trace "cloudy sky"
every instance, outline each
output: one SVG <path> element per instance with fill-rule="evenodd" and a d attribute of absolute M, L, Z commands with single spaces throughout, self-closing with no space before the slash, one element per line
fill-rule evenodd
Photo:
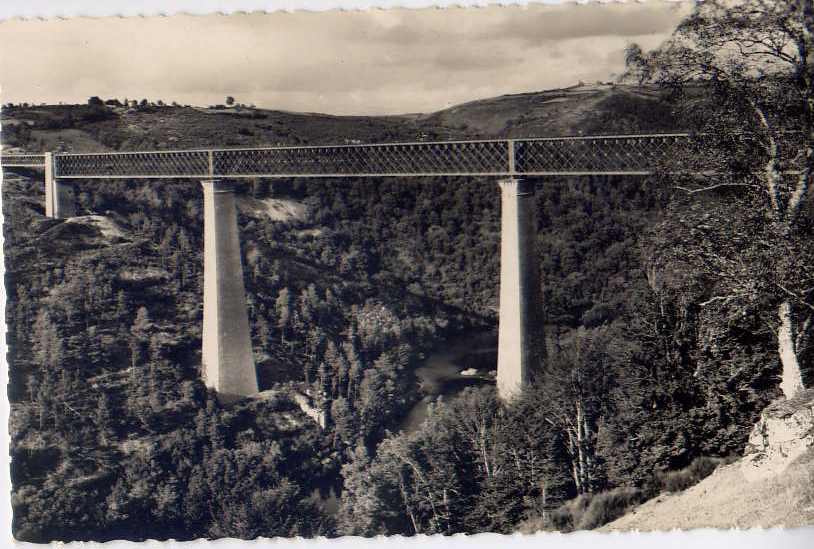
<path fill-rule="evenodd" d="M 89 96 L 143 98 L 201 105 L 222 102 L 227 94 L 242 102 L 275 109 L 352 114 L 428 112 L 473 99 L 566 86 L 582 81 L 608 80 L 623 69 L 623 49 L 633 41 L 647 48 L 660 44 L 687 11 L 689 5 L 652 1 L 645 3 L 403 10 L 341 11 L 193 16 L 8 20 L 0 22 L 0 102 L 85 102 Z"/>

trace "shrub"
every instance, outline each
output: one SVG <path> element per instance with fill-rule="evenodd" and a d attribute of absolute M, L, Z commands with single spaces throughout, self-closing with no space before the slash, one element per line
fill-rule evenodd
<path fill-rule="evenodd" d="M 595 494 L 583 494 L 540 516 L 531 517 L 519 525 L 519 532 L 530 533 L 542 530 L 566 532 L 577 530 L 589 530 L 597 528 L 622 516 L 632 507 L 640 503 L 644 498 L 643 492 L 637 488 L 621 487 L 612 490 Z"/>
<path fill-rule="evenodd" d="M 661 492 L 675 492 L 682 491 L 696 484 L 708 476 L 721 464 L 728 461 L 723 458 L 702 456 L 697 458 L 688 466 L 683 469 L 673 471 L 657 472 L 655 476 L 657 486 Z"/>
<path fill-rule="evenodd" d="M 643 498 L 642 491 L 636 488 L 622 487 L 597 494 L 591 499 L 590 503 L 582 514 L 574 519 L 574 530 L 589 530 L 597 528 L 622 516 L 632 507 L 641 502 Z"/>

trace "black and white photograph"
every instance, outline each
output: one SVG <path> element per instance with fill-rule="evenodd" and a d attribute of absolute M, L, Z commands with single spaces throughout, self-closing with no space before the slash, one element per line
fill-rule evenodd
<path fill-rule="evenodd" d="M 814 0 L 649 1 L 643 2 L 217 13 L 0 18 L 0 102 L 5 328 L 3 373 L 7 386 L 10 524 L 14 541 L 40 544 L 71 542 L 374 538 L 492 534 L 525 535 L 773 528 L 798 531 L 814 522 Z"/>

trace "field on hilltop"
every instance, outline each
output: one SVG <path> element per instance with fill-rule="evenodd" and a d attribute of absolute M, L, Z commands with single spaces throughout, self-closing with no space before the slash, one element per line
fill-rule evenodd
<path fill-rule="evenodd" d="M 134 107 L 76 105 L 6 106 L 2 113 L 4 146 L 21 148 L 27 151 L 54 151 L 89 152 L 111 150 L 181 149 L 195 147 L 237 147 L 291 145 L 352 144 L 361 143 L 596 134 L 611 134 L 674 131 L 681 128 L 655 90 L 622 85 L 596 85 L 511 95 L 473 101 L 433 113 L 401 116 L 338 116 L 243 107 L 205 108 L 148 104 Z"/>

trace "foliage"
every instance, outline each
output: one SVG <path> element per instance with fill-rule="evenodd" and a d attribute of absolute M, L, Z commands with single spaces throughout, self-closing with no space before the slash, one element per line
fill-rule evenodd
<path fill-rule="evenodd" d="M 643 494 L 640 489 L 623 487 L 595 494 L 582 494 L 551 511 L 538 516 L 532 517 L 520 524 L 519 531 L 526 533 L 533 533 L 539 531 L 550 531 L 569 532 L 577 530 L 589 530 L 597 528 L 620 517 L 643 500 Z"/>
<path fill-rule="evenodd" d="M 705 456 L 697 457 L 688 467 L 675 471 L 658 472 L 655 478 L 660 490 L 668 492 L 675 492 L 682 491 L 696 484 L 711 474 L 720 465 L 725 462 L 725 459 Z"/>
<path fill-rule="evenodd" d="M 409 534 L 495 531 L 510 532 L 527 511 L 538 503 L 547 487 L 549 494 L 558 494 L 568 488 L 557 467 L 560 454 L 558 439 L 545 423 L 534 417 L 534 410 L 524 404 L 515 409 L 505 410 L 497 403 L 493 388 L 469 389 L 448 402 L 438 403 L 417 432 L 389 437 L 378 446 L 375 458 L 357 451 L 353 462 L 343 468 L 345 484 L 338 524 L 341 534 L 373 535 L 379 532 Z"/>
<path fill-rule="evenodd" d="M 814 264 L 809 244 L 812 234 L 812 170 L 814 159 L 814 67 L 812 62 L 814 9 L 810 0 L 781 3 L 764 0 L 745 0 L 735 3 L 713 1 L 700 3 L 663 46 L 649 53 L 633 47 L 627 54 L 632 71 L 671 90 L 683 109 L 691 111 L 699 147 L 704 147 L 703 166 L 698 155 L 670 158 L 665 181 L 682 192 L 661 228 L 666 246 L 657 258 L 661 270 L 675 270 L 677 265 L 704 280 L 706 292 L 701 303 L 711 321 L 709 340 L 716 340 L 722 325 L 744 317 L 758 317 L 762 329 L 774 331 L 783 369 L 781 387 L 788 398 L 803 388 L 814 307 Z M 686 100 L 699 86 L 711 92 L 710 100 Z"/>

